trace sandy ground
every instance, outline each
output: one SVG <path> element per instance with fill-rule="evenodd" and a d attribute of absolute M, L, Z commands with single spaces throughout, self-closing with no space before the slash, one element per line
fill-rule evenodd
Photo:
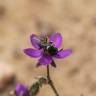
<path fill-rule="evenodd" d="M 26 85 L 30 85 L 33 79 L 38 75 L 46 75 L 46 68 L 44 67 L 36 68 L 36 59 L 32 59 L 28 57 L 23 53 L 23 49 L 26 48 L 31 47 L 31 44 L 29 38 L 31 33 L 39 34 L 43 30 L 40 26 L 40 24 L 45 23 L 49 25 L 48 29 L 45 30 L 48 32 L 59 32 L 62 34 L 63 38 L 63 43 L 62 47 L 65 49 L 68 48 L 72 48 L 73 50 L 73 54 L 68 58 L 61 60 L 55 60 L 57 65 L 57 69 L 51 68 L 51 75 L 56 87 L 57 88 L 60 95 L 61 96 L 96 96 L 96 0 L 0 0 L 0 62 L 5 62 L 12 66 L 13 66 L 13 70 L 15 71 L 17 77 L 20 82 L 24 82 Z M 37 96 L 55 96 L 49 86 L 46 86 L 42 88 L 40 92 Z M 7 96 L 8 92 L 4 93 L 4 94 L 0 95 L 1 96 Z"/>

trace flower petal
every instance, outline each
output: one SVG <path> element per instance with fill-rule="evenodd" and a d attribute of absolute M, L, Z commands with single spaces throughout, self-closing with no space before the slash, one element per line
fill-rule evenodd
<path fill-rule="evenodd" d="M 24 49 L 24 53 L 29 56 L 32 57 L 36 58 L 41 56 L 42 52 L 42 50 L 35 50 L 31 48 L 27 48 L 29 49 Z"/>
<path fill-rule="evenodd" d="M 60 50 L 55 57 L 58 58 L 64 58 L 70 55 L 71 55 L 72 51 L 71 49 L 67 49 L 65 50 Z"/>
<path fill-rule="evenodd" d="M 38 49 L 40 48 L 40 39 L 37 35 L 33 34 L 30 36 L 30 38 L 31 42 L 34 47 Z"/>
<path fill-rule="evenodd" d="M 29 96 L 29 93 L 27 87 L 22 84 L 18 84 L 16 87 L 15 92 L 16 92 L 16 96 Z"/>
<path fill-rule="evenodd" d="M 59 48 L 61 45 L 62 41 L 62 37 L 60 33 L 53 33 L 50 37 L 50 43 L 51 41 L 54 45 L 54 47 Z"/>
<path fill-rule="evenodd" d="M 42 56 L 39 60 L 39 64 L 44 65 L 48 65 L 52 63 L 52 59 L 51 56 Z"/>

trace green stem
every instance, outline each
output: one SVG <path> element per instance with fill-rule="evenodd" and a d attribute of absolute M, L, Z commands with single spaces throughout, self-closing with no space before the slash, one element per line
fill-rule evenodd
<path fill-rule="evenodd" d="M 59 95 L 54 85 L 52 80 L 51 79 L 50 74 L 49 70 L 50 72 L 49 67 L 49 65 L 47 65 L 47 75 L 48 83 L 52 89 L 56 96 L 60 96 Z"/>

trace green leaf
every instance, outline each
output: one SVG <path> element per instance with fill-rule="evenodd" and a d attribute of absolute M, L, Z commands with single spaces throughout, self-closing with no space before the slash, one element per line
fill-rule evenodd
<path fill-rule="evenodd" d="M 42 77 L 40 78 L 39 79 L 39 84 L 41 88 L 43 84 L 47 84 L 47 82 L 46 78 Z"/>
<path fill-rule="evenodd" d="M 39 87 L 39 83 L 37 82 L 33 84 L 30 89 L 30 96 L 34 96 L 38 94 L 36 93 L 38 93 L 40 88 Z"/>

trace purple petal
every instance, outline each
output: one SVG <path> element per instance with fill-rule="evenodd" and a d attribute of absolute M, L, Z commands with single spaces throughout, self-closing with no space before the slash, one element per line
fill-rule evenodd
<path fill-rule="evenodd" d="M 16 96 L 29 96 L 28 88 L 22 84 L 18 84 L 16 87 L 15 92 L 16 92 Z"/>
<path fill-rule="evenodd" d="M 42 56 L 39 60 L 39 64 L 44 65 L 48 65 L 52 63 L 52 57 L 50 56 Z"/>
<path fill-rule="evenodd" d="M 24 53 L 29 56 L 32 57 L 36 58 L 41 56 L 42 52 L 42 50 L 35 50 L 31 48 L 27 48 L 29 49 L 24 49 Z"/>
<path fill-rule="evenodd" d="M 71 55 L 72 51 L 71 49 L 67 49 L 65 50 L 60 50 L 55 57 L 60 58 L 64 58 L 70 55 Z"/>
<path fill-rule="evenodd" d="M 62 42 L 62 37 L 60 33 L 53 33 L 50 37 L 50 43 L 51 41 L 54 45 L 54 47 L 59 48 L 61 46 Z"/>
<path fill-rule="evenodd" d="M 30 36 L 30 37 L 32 45 L 37 49 L 41 48 L 40 47 L 40 39 L 37 35 L 33 34 Z"/>

